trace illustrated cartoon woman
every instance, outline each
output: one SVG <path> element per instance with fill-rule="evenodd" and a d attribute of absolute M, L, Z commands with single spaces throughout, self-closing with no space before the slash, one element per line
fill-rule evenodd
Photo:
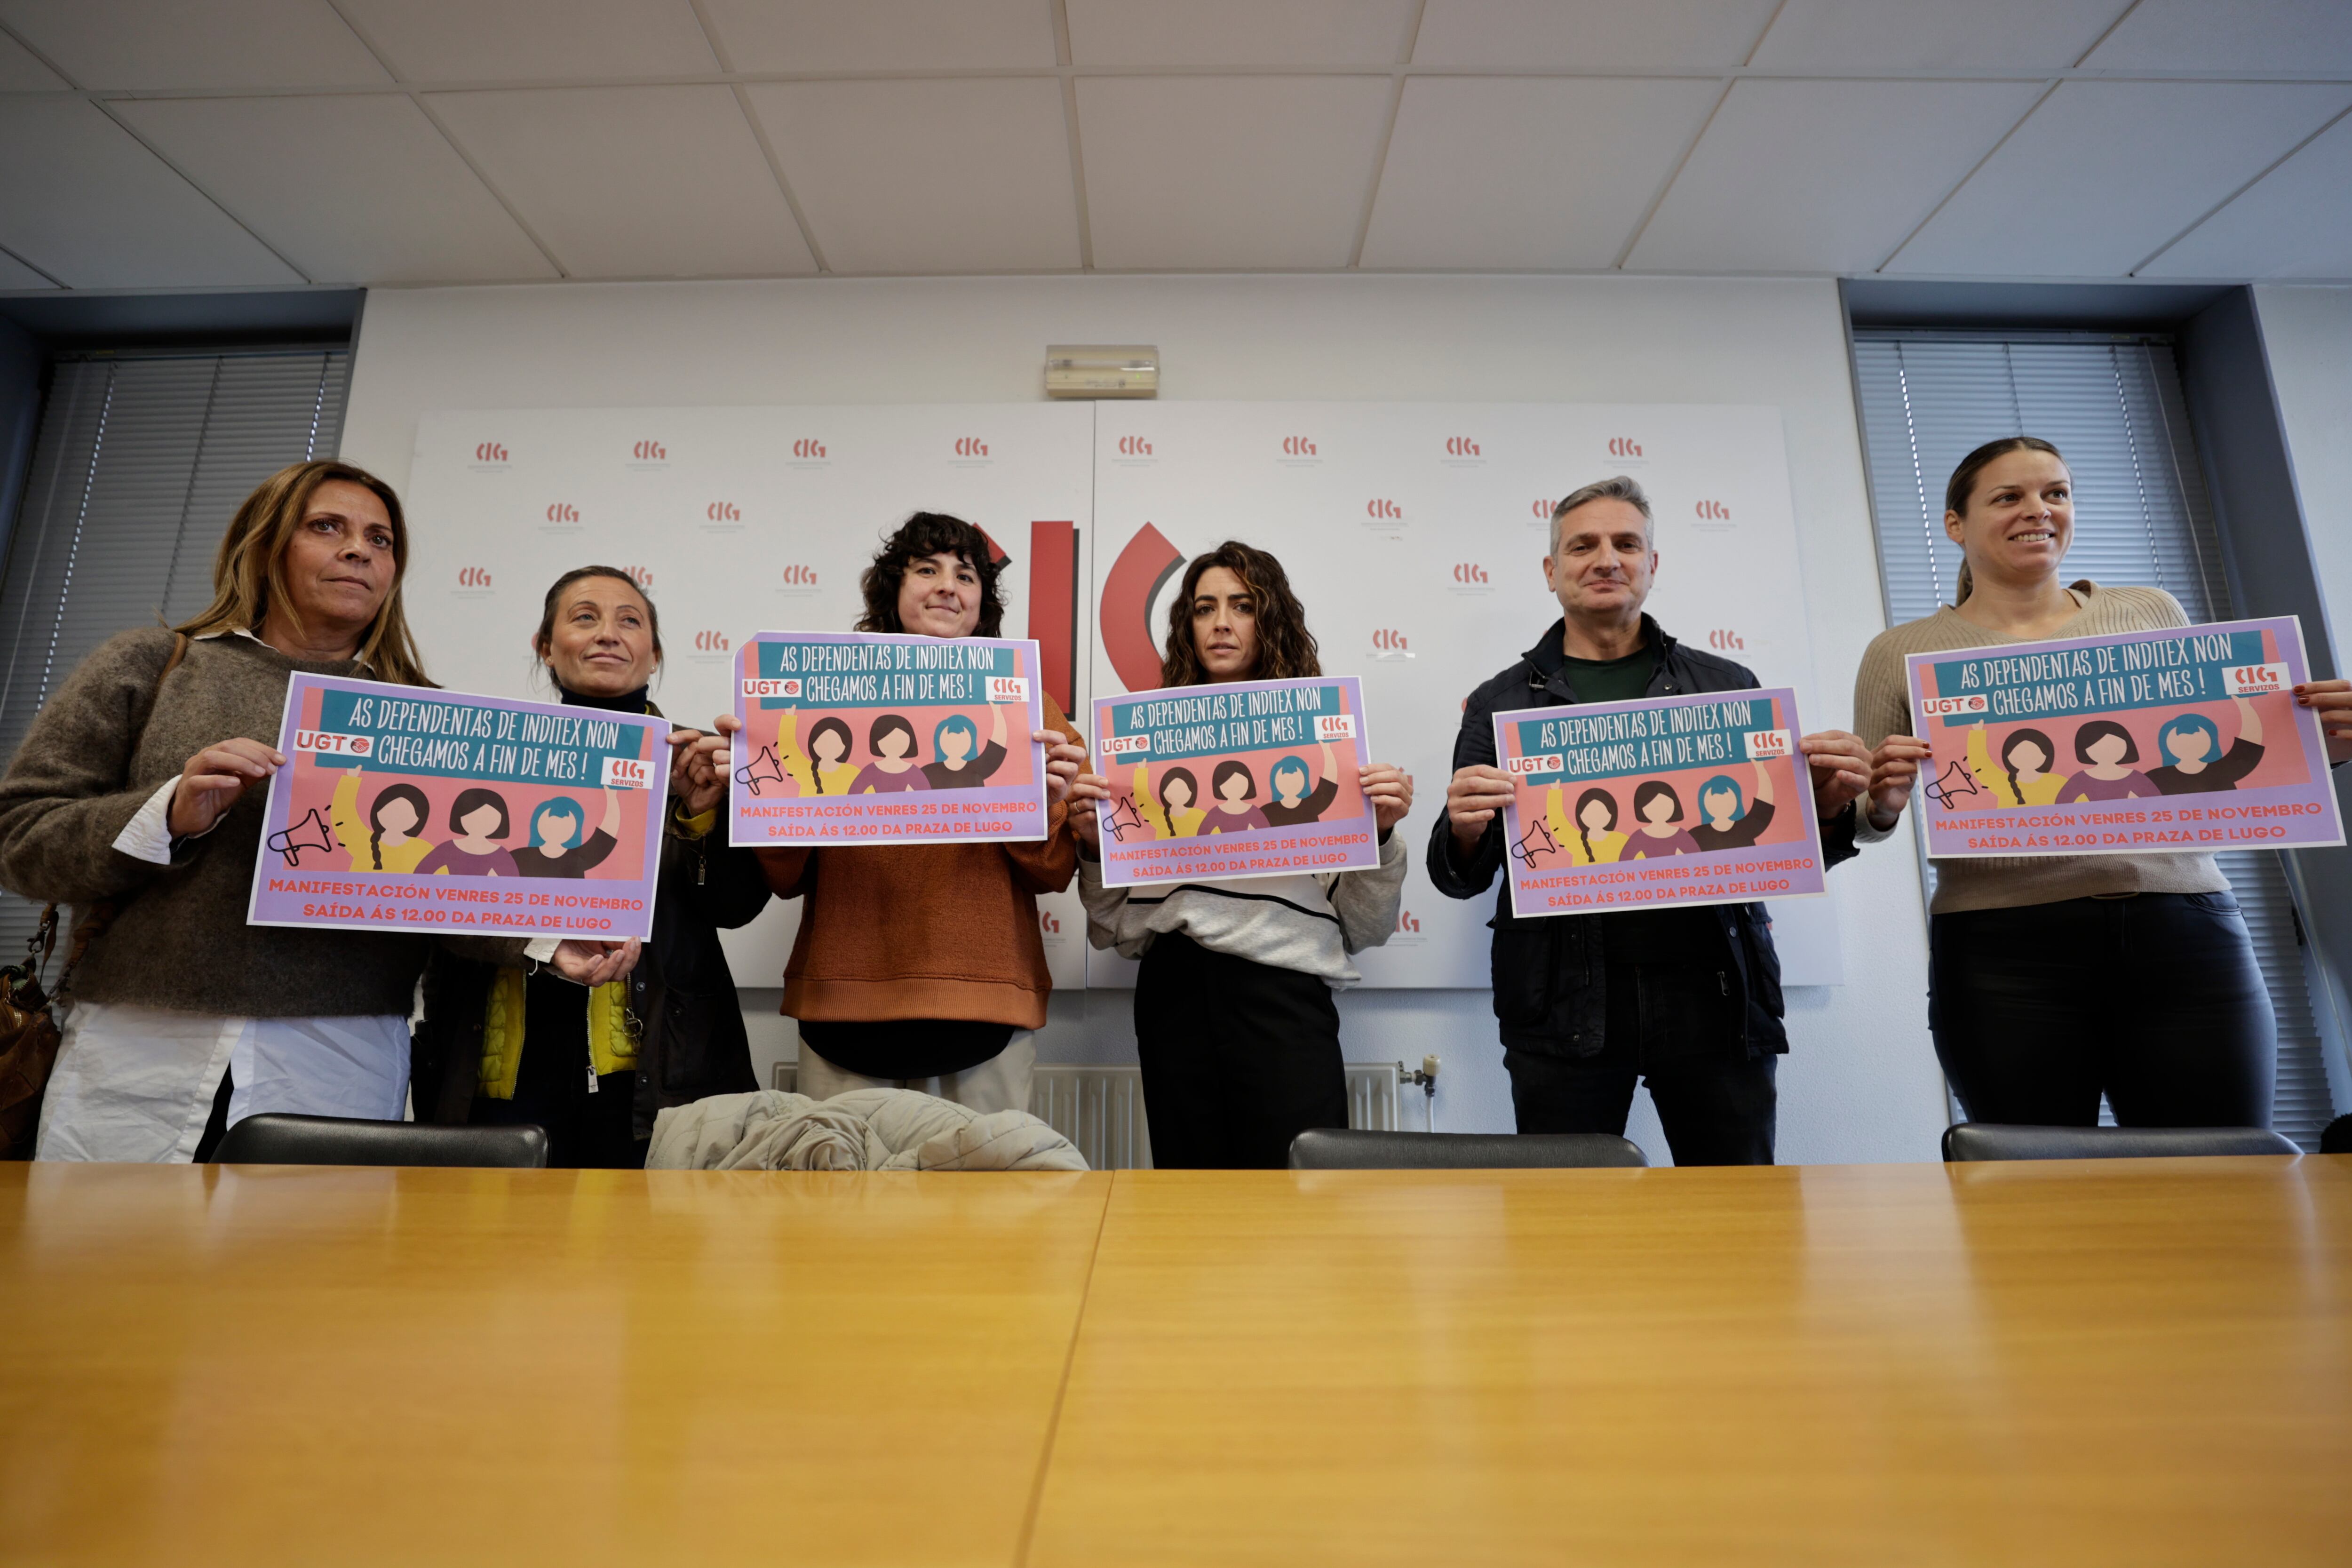
<path fill-rule="evenodd" d="M 851 784 L 848 794 L 889 794 L 929 790 L 931 785 L 913 759 L 917 745 L 917 734 L 908 720 L 898 714 L 884 714 L 874 721 L 869 730 L 869 749 L 877 760 L 861 769 Z"/>
<path fill-rule="evenodd" d="M 1609 791 L 1597 786 L 1587 789 L 1577 797 L 1575 823 L 1571 828 L 1564 811 L 1561 785 L 1551 785 L 1546 792 L 1546 816 L 1555 839 L 1570 848 L 1572 864 L 1580 866 L 1616 862 L 1628 841 L 1626 834 L 1614 831 L 1618 819 L 1618 805 Z"/>
<path fill-rule="evenodd" d="M 480 786 L 461 790 L 452 804 L 447 821 L 454 837 L 432 850 L 415 869 L 425 875 L 450 872 L 464 876 L 521 875 L 512 854 L 499 842 L 510 831 L 507 805 L 499 792 Z"/>
<path fill-rule="evenodd" d="M 1701 784 L 1696 795 L 1702 820 L 1688 830 L 1701 853 L 1749 847 L 1756 844 L 1773 820 L 1775 807 L 1771 778 L 1763 760 L 1755 761 L 1756 795 L 1752 803 L 1743 801 L 1739 784 L 1727 773 L 1711 776 Z"/>
<path fill-rule="evenodd" d="M 921 765 L 930 789 L 980 788 L 1006 760 L 1006 721 L 1003 707 L 992 705 L 992 725 L 987 745 L 981 747 L 977 727 L 968 716 L 953 713 L 935 726 L 934 747 L 935 761 Z"/>
<path fill-rule="evenodd" d="M 2182 713 L 2167 721 L 2158 731 L 2157 746 L 2166 763 L 2147 772 L 2147 781 L 2164 795 L 2214 792 L 2233 789 L 2259 765 L 2265 752 L 2260 717 L 2245 697 L 2233 699 L 2239 718 L 2239 735 L 2223 753 L 2217 726 L 2202 714 Z"/>
<path fill-rule="evenodd" d="M 787 776 L 793 779 L 803 795 L 840 795 L 849 794 L 860 770 L 846 761 L 853 748 L 853 734 L 846 723 L 835 716 L 819 721 L 811 730 L 808 750 L 814 759 L 802 752 L 796 738 L 797 710 L 786 710 L 778 734 Z"/>
<path fill-rule="evenodd" d="M 2084 766 L 2063 782 L 2056 796 L 2058 804 L 2093 803 L 2157 795 L 2158 790 L 2146 774 L 2128 765 L 2140 761 L 2136 743 L 2125 725 L 2111 720 L 2095 720 L 2082 725 L 2075 733 L 2074 750 L 2077 760 Z"/>
<path fill-rule="evenodd" d="M 1998 766 L 1989 753 L 1984 721 L 1979 721 L 1969 727 L 1966 756 L 1969 770 L 2002 807 L 2040 806 L 2054 803 L 2065 779 L 2047 771 L 2055 757 L 2055 744 L 2045 731 L 2031 727 L 2015 730 L 2003 741 Z"/>
<path fill-rule="evenodd" d="M 1198 794 L 1197 779 L 1191 770 L 1179 766 L 1163 771 L 1156 795 L 1150 791 L 1148 763 L 1138 762 L 1133 773 L 1133 799 L 1145 821 L 1159 839 L 1196 836 L 1207 814 L 1195 806 Z"/>
<path fill-rule="evenodd" d="M 617 792 L 606 788 L 599 828 L 583 841 L 584 813 L 579 803 L 566 795 L 554 795 L 532 809 L 529 845 L 513 855 L 519 872 L 525 876 L 580 879 L 609 857 L 617 847 L 616 830 L 622 815 Z"/>
<path fill-rule="evenodd" d="M 1263 828 L 1271 826 L 1261 810 L 1249 803 L 1257 795 L 1257 784 L 1246 764 L 1235 758 L 1220 762 L 1213 773 L 1212 787 L 1214 797 L 1201 830 L 1202 836 Z"/>
<path fill-rule="evenodd" d="M 1310 774 L 1305 760 L 1295 754 L 1283 756 L 1270 770 L 1266 783 L 1274 797 L 1260 808 L 1268 826 L 1286 826 L 1314 822 L 1337 801 L 1339 792 L 1333 750 L 1328 740 L 1321 746 L 1321 779 L 1310 787 Z"/>
<path fill-rule="evenodd" d="M 434 847 L 416 834 L 429 820 L 430 805 L 423 791 L 414 784 L 394 782 L 377 794 L 363 823 L 357 813 L 361 770 L 354 766 L 339 780 L 331 803 L 331 819 L 335 836 L 350 857 L 351 870 L 411 873 Z"/>
<path fill-rule="evenodd" d="M 1624 860 L 1697 852 L 1698 846 L 1689 832 L 1669 826 L 1683 819 L 1684 806 L 1671 784 L 1663 780 L 1653 779 L 1643 782 L 1634 791 L 1633 808 L 1637 824 L 1618 858 Z"/>

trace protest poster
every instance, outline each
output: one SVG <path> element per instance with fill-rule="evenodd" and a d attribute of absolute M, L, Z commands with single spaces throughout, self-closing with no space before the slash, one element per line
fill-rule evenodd
<path fill-rule="evenodd" d="M 659 718 L 299 673 L 291 676 L 278 747 L 288 762 L 273 774 L 247 917 L 253 924 L 620 940 L 650 936 L 669 767 L 668 721 Z"/>
<path fill-rule="evenodd" d="M 1808 768 L 1796 744 L 1801 733 L 1789 688 L 1515 710 L 1493 716 L 1497 761 L 1516 787 L 1504 814 L 1512 911 L 1520 918 L 1676 904 L 1699 905 L 1819 895 L 1824 891 L 1824 868 Z"/>
<path fill-rule="evenodd" d="M 1931 745 L 1916 791 L 1932 857 L 2013 857 L 2195 851 L 2336 845 L 2345 842 L 2317 714 L 2294 704 L 2292 689 L 2309 674 L 2298 619 L 2290 616 L 1906 656 L 1914 731 Z"/>
<path fill-rule="evenodd" d="M 747 847 L 1042 839 L 1048 836 L 1045 748 L 1031 737 L 1045 722 L 1037 641 L 893 635 L 762 632 L 741 647 L 736 664 L 735 715 L 743 726 L 733 742 L 730 842 Z"/>
<path fill-rule="evenodd" d="M 1330 872 L 1374 867 L 1381 858 L 1375 820 L 1359 777 L 1370 756 L 1358 679 L 1339 676 L 1171 689 L 1095 700 L 1097 770 L 1110 780 L 1111 799 L 1097 803 L 1104 883 L 1110 886 Z"/>

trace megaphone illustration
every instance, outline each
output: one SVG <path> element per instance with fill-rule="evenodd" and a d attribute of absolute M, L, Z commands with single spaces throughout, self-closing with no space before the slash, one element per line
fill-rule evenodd
<path fill-rule="evenodd" d="M 1109 818 L 1109 829 L 1116 841 L 1124 845 L 1130 832 L 1140 833 L 1148 831 L 1147 825 L 1142 821 L 1132 797 L 1128 795 L 1118 800 Z"/>
<path fill-rule="evenodd" d="M 268 837 L 268 847 L 284 858 L 289 867 L 299 869 L 301 852 L 313 850 L 331 853 L 335 847 L 328 820 L 320 809 L 313 806 L 299 823 Z"/>
<path fill-rule="evenodd" d="M 1948 808 L 1958 797 L 1983 793 L 1973 775 L 1960 762 L 1956 761 L 1949 763 L 1938 778 L 1926 785 L 1923 792 L 1933 801 Z"/>
<path fill-rule="evenodd" d="M 754 795 L 759 795 L 763 783 L 784 784 L 785 776 L 782 771 L 773 746 L 761 748 L 751 763 L 735 772 L 736 782 L 748 787 Z"/>
<path fill-rule="evenodd" d="M 1528 831 L 1512 848 L 1512 853 L 1531 869 L 1539 856 L 1559 853 L 1559 846 L 1553 837 L 1544 818 L 1537 817 Z"/>

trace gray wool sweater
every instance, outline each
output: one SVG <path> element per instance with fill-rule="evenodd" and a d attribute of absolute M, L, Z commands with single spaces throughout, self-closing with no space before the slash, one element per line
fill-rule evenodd
<path fill-rule="evenodd" d="M 290 673 L 363 676 L 357 662 L 298 662 L 247 637 L 196 640 L 158 691 L 155 682 L 173 648 L 173 634 L 161 628 L 121 634 L 100 647 L 48 698 L 0 784 L 0 886 L 30 899 L 87 907 L 106 899 L 121 906 L 110 929 L 94 941 L 73 979 L 79 998 L 227 1017 L 408 1015 L 415 984 L 436 939 L 421 934 L 327 931 L 249 925 L 245 919 L 263 823 L 266 790 L 250 788 L 208 835 L 179 844 L 168 868 L 127 856 L 111 846 L 142 805 L 201 749 L 236 736 L 276 745 Z M 442 943 L 491 962 L 520 963 L 520 940 L 446 938 Z"/>

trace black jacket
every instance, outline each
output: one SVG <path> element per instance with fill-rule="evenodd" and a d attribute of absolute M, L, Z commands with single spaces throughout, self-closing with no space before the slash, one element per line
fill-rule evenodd
<path fill-rule="evenodd" d="M 1585 1057 L 1601 1050 L 1606 1010 L 1606 934 L 1612 917 L 1607 913 L 1515 919 L 1506 883 L 1497 895 L 1491 957 L 1493 1004 L 1506 1047 L 1546 1056 Z M 1492 718 L 1497 712 L 1579 702 L 1567 679 L 1561 647 L 1564 622 L 1556 621 L 1536 646 L 1508 668 L 1478 687 L 1466 700 L 1453 767 L 1496 763 Z M 1726 973 L 1743 1005 L 1745 1042 L 1751 1055 L 1787 1051 L 1780 967 L 1764 908 L 1750 904 L 1710 906 L 1725 942 Z M 1747 668 L 1677 643 L 1645 615 L 1642 622 L 1644 642 L 1656 659 L 1645 693 L 1650 698 L 1758 689 L 1759 682 Z M 1486 890 L 1502 868 L 1506 846 L 1499 814 L 1468 858 L 1459 854 L 1446 813 L 1439 812 L 1426 854 L 1429 875 L 1439 892 L 1465 900 Z M 1833 865 L 1856 854 L 1851 811 L 1821 824 L 1826 865 Z"/>
<path fill-rule="evenodd" d="M 685 838 L 672 826 L 664 836 L 653 931 L 629 980 L 629 1007 L 642 1025 L 633 1115 L 635 1137 L 648 1138 L 659 1110 L 718 1094 L 757 1089 L 737 992 L 717 932 L 748 924 L 765 907 L 772 891 L 753 852 L 727 846 L 724 820 L 702 839 Z M 418 1120 L 450 1124 L 467 1121 L 478 1071 L 493 966 L 436 952 L 425 970 L 424 1018 L 415 1029 L 412 1049 L 412 1092 Z M 525 1051 L 547 1047 L 525 1037 Z"/>

